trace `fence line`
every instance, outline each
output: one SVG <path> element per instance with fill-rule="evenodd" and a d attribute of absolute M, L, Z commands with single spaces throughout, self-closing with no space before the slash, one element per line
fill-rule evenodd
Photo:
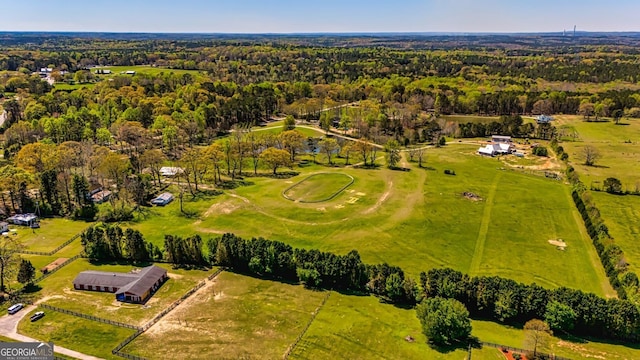
<path fill-rule="evenodd" d="M 480 342 L 481 345 L 500 349 L 503 350 L 507 350 L 524 354 L 533 352 L 530 350 L 522 349 L 493 343 L 485 342 Z M 560 360 L 571 360 L 571 359 L 563 357 L 547 354 L 539 352 L 538 354 L 544 356 L 548 357 L 549 359 Z"/>
<path fill-rule="evenodd" d="M 133 325 L 107 319 L 101 318 L 95 316 L 64 309 L 49 305 L 45 304 L 40 304 L 39 306 L 46 309 L 78 317 L 94 321 L 116 326 L 135 330 L 140 331 L 141 327 Z"/>
<path fill-rule="evenodd" d="M 197 284 L 180 298 L 165 309 L 151 320 L 138 329 L 138 331 L 127 338 L 112 350 L 112 354 L 126 359 L 135 360 L 147 360 L 146 358 L 126 353 L 119 351 L 122 349 L 155 324 L 198 290 L 205 286 L 206 283 L 205 279 Z M 206 278 L 211 281 L 221 273 L 224 269 L 220 268 Z"/>
<path fill-rule="evenodd" d="M 33 285 L 45 279 L 52 274 L 56 272 L 65 266 L 83 256 L 80 254 L 78 254 L 74 256 L 73 257 L 66 260 L 55 268 L 48 271 L 33 281 Z"/>
<path fill-rule="evenodd" d="M 308 330 L 314 320 L 330 296 L 332 291 L 329 291 L 322 301 L 320 305 L 316 308 L 311 317 L 311 318 L 302 331 L 297 337 L 295 341 L 291 344 L 283 356 L 285 360 L 291 355 L 298 344 L 302 339 L 305 334 Z"/>
<path fill-rule="evenodd" d="M 53 250 L 48 252 L 35 251 L 27 250 L 20 250 L 16 251 L 16 253 L 23 254 L 38 255 L 49 256 L 53 255 L 61 250 L 65 247 L 67 246 L 80 237 L 83 232 L 87 230 L 86 229 L 84 230 L 84 231 L 77 234 Z"/>

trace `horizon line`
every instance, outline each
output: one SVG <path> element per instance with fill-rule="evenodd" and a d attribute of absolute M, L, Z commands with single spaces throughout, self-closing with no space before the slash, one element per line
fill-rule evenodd
<path fill-rule="evenodd" d="M 38 33 L 61 34 L 117 34 L 144 35 L 148 34 L 163 35 L 272 35 L 279 35 L 283 36 L 298 35 L 443 35 L 447 36 L 462 35 L 470 36 L 477 35 L 531 35 L 562 34 L 566 32 L 568 36 L 574 33 L 573 29 L 569 30 L 548 31 L 523 31 L 501 32 L 484 31 L 470 32 L 448 31 L 359 31 L 337 32 L 325 31 L 327 32 L 190 32 L 170 31 L 166 32 L 158 31 L 116 31 L 110 30 L 106 31 L 96 30 L 79 31 L 73 30 L 0 30 L 0 34 L 13 33 Z M 575 34 L 639 34 L 640 30 L 609 31 L 585 30 L 577 30 Z"/>

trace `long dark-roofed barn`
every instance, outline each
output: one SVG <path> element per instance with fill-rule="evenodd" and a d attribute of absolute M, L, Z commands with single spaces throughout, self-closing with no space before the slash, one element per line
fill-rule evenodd
<path fill-rule="evenodd" d="M 166 269 L 153 265 L 148 267 L 128 273 L 109 272 L 97 271 L 83 271 L 73 280 L 74 289 L 79 290 L 85 290 L 115 293 L 117 301 L 135 303 L 144 303 L 168 278 Z"/>

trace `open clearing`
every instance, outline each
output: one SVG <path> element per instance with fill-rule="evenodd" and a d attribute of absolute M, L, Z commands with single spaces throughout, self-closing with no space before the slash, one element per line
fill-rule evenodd
<path fill-rule="evenodd" d="M 313 174 L 293 185 L 283 192 L 283 196 L 288 199 L 293 201 L 305 203 L 314 203 L 323 202 L 331 200 L 339 195 L 354 182 L 354 178 L 346 174 L 335 172 L 337 173 L 323 173 Z"/>
<path fill-rule="evenodd" d="M 52 251 L 77 234 L 85 230 L 91 224 L 84 222 L 58 218 L 48 219 L 41 219 L 39 229 L 33 229 L 23 226 L 12 226 L 9 228 L 17 229 L 17 237 L 25 245 L 26 250 L 46 252 Z"/>
<path fill-rule="evenodd" d="M 636 196 L 620 196 L 612 195 L 602 192 L 592 192 L 593 198 L 615 242 L 623 250 L 631 271 L 638 273 L 640 272 L 640 247 L 638 243 L 638 238 L 640 235 L 640 197 Z"/>
<path fill-rule="evenodd" d="M 106 359 L 121 359 L 111 354 L 111 350 L 127 337 L 133 334 L 134 330 L 114 326 L 84 319 L 69 315 L 53 311 L 45 311 L 45 316 L 41 319 L 35 322 L 30 322 L 29 314 L 19 323 L 18 328 L 19 333 L 26 335 L 39 340 L 49 342 L 90 355 L 92 355 Z M 40 311 L 39 308 L 33 311 Z"/>
<path fill-rule="evenodd" d="M 207 276 L 209 272 L 194 270 L 189 271 L 172 269 L 167 264 L 157 264 L 168 269 L 170 279 L 162 285 L 156 293 L 144 305 L 123 303 L 115 301 L 115 295 L 111 293 L 74 290 L 72 281 L 80 271 L 89 270 L 124 272 L 130 272 L 134 267 L 130 265 L 93 265 L 85 259 L 78 259 L 58 271 L 38 284 L 42 289 L 39 294 L 47 298 L 44 304 L 125 323 L 139 326 L 145 323 L 182 296 L 186 292 Z"/>
<path fill-rule="evenodd" d="M 576 142 L 566 141 L 561 144 L 569 154 L 569 160 L 579 173 L 583 182 L 589 187 L 592 183 L 599 186 L 608 177 L 615 177 L 621 180 L 624 188 L 634 190 L 640 179 L 640 141 L 640 119 L 623 119 L 620 126 L 611 121 L 605 122 L 585 122 L 581 116 L 560 116 L 558 120 L 558 126 L 564 125 L 573 128 L 579 134 L 579 138 Z M 596 148 L 601 155 L 601 159 L 596 162 L 596 166 L 585 166 L 582 150 L 585 145 L 590 145 Z"/>
<path fill-rule="evenodd" d="M 366 263 L 385 262 L 400 266 L 415 279 L 422 272 L 434 267 L 448 266 L 461 271 L 478 275 L 500 275 L 528 283 L 534 282 L 547 287 L 569 286 L 604 296 L 613 295 L 601 265 L 570 199 L 570 187 L 558 181 L 545 178 L 543 172 L 505 168 L 499 159 L 485 158 L 475 155 L 476 145 L 455 144 L 444 148 L 429 150 L 425 170 L 411 164 L 411 172 L 400 172 L 387 169 L 330 168 L 314 164 L 296 168 L 301 174 L 287 180 L 259 177 L 250 179 L 251 185 L 225 191 L 223 195 L 192 200 L 186 195 L 184 209 L 198 213 L 197 217 L 188 218 L 180 214 L 178 201 L 163 208 L 152 208 L 146 217 L 129 225 L 143 232 L 146 238 L 161 246 L 164 234 L 188 236 L 200 232 L 205 238 L 227 232 L 232 232 L 244 237 L 262 237 L 286 242 L 296 247 L 313 248 L 343 254 L 356 248 Z M 308 204 L 286 200 L 281 194 L 289 187 L 317 172 L 351 175 L 356 181 L 338 197 L 320 204 Z M 548 244 L 549 239 L 563 239 L 570 245 L 564 252 Z M 471 202 L 460 194 L 471 192 L 484 200 Z M 455 169 L 457 176 L 443 175 L 443 169 Z"/>
<path fill-rule="evenodd" d="M 289 346 L 301 332 L 311 318 L 313 312 L 321 303 L 326 293 L 307 290 L 300 286 L 257 279 L 232 273 L 223 272 L 215 279 L 215 283 L 185 302 L 125 348 L 126 352 L 150 358 L 155 354 L 161 353 L 166 358 L 203 359 L 219 358 L 234 359 L 244 358 L 257 359 L 274 359 L 281 358 Z"/>

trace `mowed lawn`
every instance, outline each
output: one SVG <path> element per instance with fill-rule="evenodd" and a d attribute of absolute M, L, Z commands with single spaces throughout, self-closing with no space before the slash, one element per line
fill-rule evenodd
<path fill-rule="evenodd" d="M 85 259 L 78 259 L 61 269 L 38 284 L 42 288 L 39 295 L 44 298 L 44 303 L 69 310 L 117 321 L 133 325 L 141 326 L 178 299 L 190 289 L 207 276 L 210 272 L 199 270 L 183 270 L 171 269 L 170 265 L 162 264 L 156 265 L 167 268 L 170 279 L 143 305 L 117 302 L 113 293 L 74 290 L 72 282 L 79 272 L 86 270 L 93 270 L 115 272 L 129 272 L 137 267 L 130 265 L 93 265 Z"/>
<path fill-rule="evenodd" d="M 623 344 L 596 342 L 586 339 L 571 338 L 554 336 L 550 340 L 548 345 L 540 351 L 575 360 L 611 359 L 628 360 L 640 358 L 640 348 L 635 344 Z M 522 329 L 503 325 L 497 323 L 486 321 L 474 320 L 472 323 L 472 335 L 485 342 L 495 343 L 518 348 L 526 348 L 525 343 L 526 334 Z M 473 357 L 475 360 L 475 351 Z"/>
<path fill-rule="evenodd" d="M 591 243 L 584 230 L 582 222 L 571 200 L 569 187 L 561 182 L 549 180 L 543 177 L 523 175 L 511 172 L 497 173 L 492 184 L 495 188 L 486 199 L 482 226 L 478 238 L 478 244 L 484 242 L 484 250 L 475 250 L 474 261 L 477 265 L 469 270 L 471 274 L 498 275 L 528 283 L 533 282 L 548 288 L 567 286 L 602 295 L 614 295 Z M 561 251 L 547 241 L 562 239 L 568 246 Z"/>
<path fill-rule="evenodd" d="M 353 178 L 343 173 L 336 172 L 334 173 L 322 173 L 314 174 L 309 176 L 285 190 L 283 194 L 291 200 L 299 202 L 321 202 L 330 200 L 337 195 L 353 182 Z"/>
<path fill-rule="evenodd" d="M 164 234 L 188 236 L 199 232 L 205 239 L 229 232 L 245 237 L 259 237 L 286 242 L 296 247 L 312 248 L 344 254 L 355 248 L 366 263 L 387 263 L 399 266 L 416 279 L 421 271 L 447 266 L 466 273 L 486 275 L 500 275 L 528 283 L 536 282 L 547 287 L 566 286 L 605 295 L 612 294 L 601 266 L 571 202 L 568 185 L 536 175 L 527 174 L 506 168 L 500 160 L 476 156 L 477 146 L 453 144 L 439 149 L 428 149 L 425 169 L 404 161 L 410 172 L 394 171 L 382 167 L 375 169 L 335 168 L 312 164 L 296 168 L 300 175 L 287 179 L 247 178 L 253 184 L 226 191 L 223 195 L 192 200 L 185 195 L 185 209 L 197 215 L 189 218 L 180 213 L 178 200 L 163 208 L 152 208 L 146 217 L 129 225 L 141 231 L 147 238 L 162 247 Z M 336 198 L 326 202 L 309 204 L 287 200 L 282 194 L 287 188 L 318 172 L 351 175 L 355 182 Z M 323 196 L 335 190 L 335 183 L 306 188 L 307 196 Z M 569 244 L 565 251 L 557 250 L 548 240 L 563 239 Z M 483 200 L 475 201 L 463 197 L 463 192 L 472 192 Z M 443 174 L 445 169 L 455 170 L 456 176 Z"/>
<path fill-rule="evenodd" d="M 30 322 L 29 318 L 32 313 L 28 314 L 18 325 L 18 333 L 43 341 L 54 343 L 54 351 L 57 345 L 86 354 L 95 356 L 106 359 L 121 359 L 111 354 L 111 350 L 115 347 L 123 340 L 134 333 L 134 330 L 101 323 L 53 311 L 45 310 L 45 316 L 41 319 L 35 322 Z M 34 311 L 44 311 L 41 309 L 35 309 Z"/>
<path fill-rule="evenodd" d="M 333 292 L 292 354 L 291 359 L 307 360 L 326 359 L 465 359 L 466 349 L 460 349 L 449 352 L 440 352 L 429 347 L 421 330 L 421 325 L 413 309 L 403 309 L 381 303 L 377 298 L 368 296 L 351 296 Z M 414 342 L 407 341 L 406 337 L 412 337 Z"/>
<path fill-rule="evenodd" d="M 215 283 L 204 288 L 202 292 L 190 298 L 124 349 L 125 352 L 150 358 L 162 353 L 164 358 L 201 359 L 221 358 L 228 359 L 280 359 L 311 318 L 313 312 L 321 303 L 326 293 L 307 290 L 299 285 L 292 285 L 257 279 L 232 273 L 224 272 L 215 279 Z"/>
<path fill-rule="evenodd" d="M 638 273 L 640 272 L 640 244 L 637 242 L 640 235 L 640 197 L 636 196 L 620 196 L 612 195 L 602 192 L 592 192 L 593 198 L 604 220 L 615 243 L 623 250 L 631 271 Z"/>
<path fill-rule="evenodd" d="M 559 124 L 573 127 L 579 134 L 579 141 L 573 142 L 568 141 L 561 144 L 568 153 L 570 162 L 577 169 L 582 180 L 588 187 L 592 185 L 601 186 L 603 181 L 610 176 L 621 180 L 625 189 L 636 190 L 636 184 L 640 182 L 640 123 L 640 119 L 622 119 L 622 125 L 617 125 L 613 122 L 584 122 L 580 116 L 566 116 L 559 118 Z M 596 166 L 584 166 L 583 148 L 587 145 L 595 147 L 602 157 L 596 162 Z"/>
<path fill-rule="evenodd" d="M 40 220 L 40 229 L 33 229 L 23 226 L 10 226 L 10 228 L 17 230 L 17 238 L 24 245 L 26 250 L 46 252 L 52 251 L 76 235 L 84 231 L 92 223 L 59 218 L 46 218 Z"/>

